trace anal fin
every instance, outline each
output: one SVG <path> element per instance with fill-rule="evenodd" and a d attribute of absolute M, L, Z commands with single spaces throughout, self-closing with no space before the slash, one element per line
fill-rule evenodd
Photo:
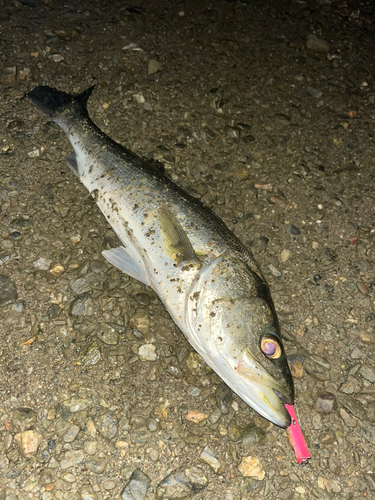
<path fill-rule="evenodd" d="M 119 247 L 101 252 L 108 262 L 116 267 L 126 274 L 146 285 L 150 287 L 150 282 L 147 271 L 144 265 L 141 261 L 136 261 L 132 258 L 124 247 Z"/>

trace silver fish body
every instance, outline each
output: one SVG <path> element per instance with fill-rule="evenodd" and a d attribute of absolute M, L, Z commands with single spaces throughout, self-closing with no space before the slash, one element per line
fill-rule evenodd
<path fill-rule="evenodd" d="M 113 141 L 95 126 L 88 116 L 86 106 L 92 87 L 76 97 L 45 86 L 40 86 L 26 96 L 64 130 L 75 152 L 68 160 L 72 169 L 95 199 L 98 206 L 122 243 L 118 248 L 102 252 L 105 258 L 124 272 L 154 289 L 177 325 L 205 361 L 245 402 L 265 418 L 282 427 L 290 425 L 290 418 L 284 404 L 293 404 L 294 396 L 293 382 L 286 359 L 277 317 L 267 284 L 251 253 L 210 209 L 175 185 L 161 170 Z"/>

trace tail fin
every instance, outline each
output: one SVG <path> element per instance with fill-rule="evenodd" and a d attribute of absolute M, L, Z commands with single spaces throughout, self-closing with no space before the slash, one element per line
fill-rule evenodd
<path fill-rule="evenodd" d="M 25 97 L 29 98 L 35 105 L 39 109 L 52 118 L 53 118 L 61 111 L 72 105 L 76 108 L 77 111 L 82 113 L 87 114 L 87 102 L 95 86 L 90 87 L 80 94 L 76 95 L 72 95 L 47 86 L 38 86 L 28 93 Z"/>

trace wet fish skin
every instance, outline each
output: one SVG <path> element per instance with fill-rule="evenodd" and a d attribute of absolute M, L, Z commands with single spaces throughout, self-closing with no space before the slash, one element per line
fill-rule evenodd
<path fill-rule="evenodd" d="M 248 404 L 263 416 L 282 428 L 290 425 L 290 417 L 284 405 L 294 403 L 294 388 L 281 337 L 279 324 L 266 280 L 251 253 L 212 211 L 178 187 L 161 170 L 110 139 L 89 119 L 86 104 L 94 87 L 74 96 L 43 85 L 26 94 L 28 98 L 62 128 L 72 145 L 74 152 L 67 160 L 71 168 L 95 199 L 100 209 L 118 236 L 123 246 L 103 252 L 104 257 L 111 263 L 153 289 L 162 301 L 173 319 L 191 344 L 215 372 Z M 270 353 L 276 347 L 276 354 Z"/>

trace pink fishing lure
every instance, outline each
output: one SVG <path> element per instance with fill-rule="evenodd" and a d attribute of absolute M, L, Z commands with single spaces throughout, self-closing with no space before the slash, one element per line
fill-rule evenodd
<path fill-rule="evenodd" d="M 291 418 L 291 423 L 287 430 L 288 437 L 291 444 L 294 450 L 297 462 L 300 463 L 305 464 L 311 457 L 308 449 L 303 435 L 297 419 L 293 405 L 286 404 L 285 406 Z"/>

